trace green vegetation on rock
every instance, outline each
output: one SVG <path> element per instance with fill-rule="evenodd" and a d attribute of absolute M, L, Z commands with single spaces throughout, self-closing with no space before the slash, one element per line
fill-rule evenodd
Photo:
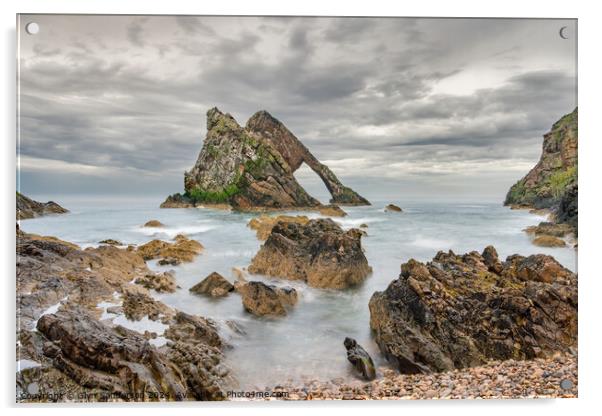
<path fill-rule="evenodd" d="M 198 188 L 186 192 L 185 196 L 189 198 L 194 202 L 217 203 L 228 203 L 231 197 L 239 193 L 240 189 L 236 183 L 234 183 L 227 186 L 221 191 L 206 191 Z"/>

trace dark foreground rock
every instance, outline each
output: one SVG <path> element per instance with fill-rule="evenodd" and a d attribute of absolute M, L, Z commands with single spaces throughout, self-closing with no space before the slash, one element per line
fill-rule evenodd
<path fill-rule="evenodd" d="M 212 108 L 207 113 L 207 134 L 197 161 L 191 170 L 185 173 L 184 183 L 185 195 L 176 194 L 169 197 L 161 206 L 165 208 L 188 207 L 206 203 L 211 204 L 228 204 L 239 210 L 301 208 L 316 208 L 321 206 L 320 202 L 310 196 L 296 180 L 293 174 L 304 162 L 311 167 L 322 179 L 333 196 L 332 202 L 339 204 L 366 205 L 370 203 L 349 188 L 343 185 L 329 168 L 319 162 L 299 140 L 280 122 L 264 111 L 260 111 L 250 118 L 245 127 L 240 126 L 230 114 L 225 114 L 216 108 Z"/>
<path fill-rule="evenodd" d="M 44 354 L 52 360 L 54 367 L 66 374 L 84 387 L 98 389 L 109 392 L 125 400 L 148 401 L 163 399 L 174 400 L 218 400 L 226 398 L 221 383 L 224 370 L 217 364 L 222 359 L 220 350 L 206 344 L 196 345 L 178 340 L 161 351 L 149 343 L 145 337 L 134 331 L 118 326 L 112 328 L 96 320 L 83 309 L 75 307 L 62 309 L 54 314 L 45 315 L 38 321 L 37 328 L 50 342 L 44 343 Z"/>
<path fill-rule="evenodd" d="M 16 219 L 18 220 L 29 219 L 45 215 L 69 213 L 69 211 L 52 201 L 44 203 L 33 200 L 18 192 L 16 192 Z"/>
<path fill-rule="evenodd" d="M 374 364 L 370 355 L 366 352 L 364 348 L 359 345 L 355 339 L 346 337 L 344 341 L 344 345 L 347 351 L 347 359 L 355 368 L 364 379 L 369 381 L 374 379 L 376 375 Z"/>
<path fill-rule="evenodd" d="M 370 274 L 372 270 L 368 263 L 361 246 L 361 239 L 362 233 L 356 229 L 345 231 L 330 219 L 317 219 L 308 221 L 305 225 L 288 222 L 279 222 L 272 229 L 268 238 L 254 258 L 248 272 L 280 277 L 293 280 L 303 280 L 313 287 L 342 289 L 359 284 Z"/>
<path fill-rule="evenodd" d="M 17 400 L 27 402 L 201 400 L 221 400 L 226 398 L 225 391 L 235 383 L 223 361 L 222 349 L 225 345 L 211 320 L 181 313 L 153 298 L 144 286 L 157 290 L 172 288 L 171 274 L 153 274 L 147 267 L 143 259 L 135 250 L 121 249 L 109 245 L 83 250 L 73 244 L 54 238 L 27 234 L 17 228 L 17 359 L 37 363 L 33 368 L 22 368 L 17 375 Z M 152 331 L 137 332 L 115 324 L 113 320 L 118 314 L 132 321 L 147 319 L 157 321 Z M 40 395 L 30 395 L 34 388 Z"/>
<path fill-rule="evenodd" d="M 213 272 L 200 282 L 189 289 L 192 293 L 208 295 L 212 297 L 222 297 L 227 295 L 234 290 L 234 286 L 227 280 L 223 276 L 216 272 Z"/>
<path fill-rule="evenodd" d="M 268 285 L 258 281 L 251 281 L 238 287 L 237 291 L 241 294 L 243 305 L 246 311 L 257 316 L 282 316 L 287 315 L 286 306 L 291 306 L 295 304 L 297 300 L 297 294 L 295 289 L 291 288 L 280 288 L 273 285 Z"/>
<path fill-rule="evenodd" d="M 402 373 L 427 373 L 481 365 L 488 360 L 529 359 L 548 356 L 556 352 L 567 352 L 577 344 L 577 276 L 557 263 L 551 256 L 537 255 L 525 257 L 514 254 L 501 263 L 492 247 L 488 247 L 482 255 L 476 252 L 461 255 L 439 252 L 432 261 L 425 264 L 412 260 L 402 265 L 400 277 L 392 282 L 384 292 L 375 292 L 370 301 L 370 324 L 381 351 Z"/>

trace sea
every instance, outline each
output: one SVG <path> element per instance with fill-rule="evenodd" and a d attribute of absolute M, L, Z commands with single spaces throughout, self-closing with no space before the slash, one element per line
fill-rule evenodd
<path fill-rule="evenodd" d="M 244 311 L 239 294 L 234 293 L 224 298 L 214 299 L 189 293 L 188 289 L 213 272 L 218 272 L 231 281 L 235 282 L 234 268 L 246 268 L 262 243 L 247 225 L 254 214 L 203 208 L 179 209 L 159 209 L 164 196 L 134 198 L 99 196 L 71 196 L 47 198 L 35 196 L 39 200 L 53 199 L 70 210 L 70 214 L 44 217 L 21 221 L 21 227 L 25 232 L 54 236 L 87 247 L 97 246 L 101 240 L 112 238 L 127 244 L 142 244 L 153 239 L 169 240 L 181 233 L 202 243 L 205 249 L 193 262 L 175 266 L 159 266 L 152 260 L 148 266 L 155 271 L 173 270 L 179 287 L 174 293 L 163 294 L 153 293 L 155 298 L 179 310 L 213 319 L 217 324 L 222 336 L 231 346 L 225 350 L 226 363 L 231 369 L 241 389 L 261 389 L 284 383 L 302 383 L 314 380 L 358 380 L 347 359 L 343 341 L 347 337 L 355 338 L 371 355 L 380 371 L 388 365 L 379 352 L 370 332 L 368 303 L 374 292 L 383 290 L 400 274 L 400 265 L 412 258 L 421 261 L 429 261 L 439 251 L 452 250 L 458 254 L 475 250 L 480 252 L 488 245 L 494 245 L 502 259 L 512 254 L 529 255 L 539 253 L 552 255 L 567 268 L 577 271 L 577 251 L 571 245 L 561 248 L 534 247 L 524 229 L 545 220 L 544 216 L 532 214 L 525 210 L 511 210 L 500 203 L 442 202 L 385 199 L 371 200 L 372 206 L 344 207 L 349 216 L 332 219 L 345 229 L 367 224 L 367 236 L 362 238 L 362 245 L 373 272 L 360 286 L 344 290 L 314 289 L 301 282 L 249 274 L 248 279 L 296 288 L 299 294 L 299 301 L 284 318 L 258 318 Z M 106 313 L 106 307 L 120 303 L 116 294 L 114 302 L 102 302 L 103 319 L 143 332 L 147 328 L 160 336 L 152 342 L 159 346 L 167 341 L 161 336 L 166 326 L 146 319 L 134 323 L 120 315 Z M 165 224 L 165 228 L 143 228 L 143 223 L 155 218 Z M 385 212 L 384 207 L 391 202 L 403 208 L 403 213 Z M 300 211 L 298 214 L 318 218 L 322 215 Z"/>

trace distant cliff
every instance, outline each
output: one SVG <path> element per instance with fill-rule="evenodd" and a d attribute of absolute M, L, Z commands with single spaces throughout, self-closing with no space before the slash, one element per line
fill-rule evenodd
<path fill-rule="evenodd" d="M 200 204 L 227 204 L 237 209 L 245 210 L 257 208 L 311 208 L 321 206 L 320 202 L 309 195 L 297 181 L 293 174 L 304 162 L 318 174 L 332 195 L 331 203 L 347 205 L 369 205 L 368 201 L 349 188 L 344 186 L 329 168 L 318 161 L 311 153 L 283 124 L 265 111 L 261 111 L 252 116 L 245 127 L 241 127 L 231 115 L 222 113 L 219 109 L 213 108 L 207 112 L 207 134 L 197 161 L 191 170 L 185 173 L 184 183 L 185 193 L 172 195 L 162 204 L 163 208 L 193 206 Z"/>
<path fill-rule="evenodd" d="M 505 201 L 505 205 L 512 205 L 537 208 L 550 208 L 555 215 L 557 221 L 571 224 L 576 229 L 577 224 L 578 170 L 578 111 L 576 107 L 573 112 L 564 116 L 553 125 L 551 130 L 544 137 L 542 153 L 539 161 L 527 175 L 510 188 Z"/>
<path fill-rule="evenodd" d="M 16 220 L 29 219 L 43 215 L 69 213 L 69 211 L 52 201 L 44 203 L 35 201 L 25 196 L 18 192 L 16 192 Z"/>

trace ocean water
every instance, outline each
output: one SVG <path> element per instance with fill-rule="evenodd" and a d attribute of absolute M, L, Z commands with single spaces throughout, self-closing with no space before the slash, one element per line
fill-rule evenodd
<path fill-rule="evenodd" d="M 370 335 L 368 301 L 375 291 L 384 290 L 391 281 L 399 276 L 400 264 L 411 258 L 428 261 L 440 250 L 462 253 L 481 249 L 490 244 L 495 246 L 501 258 L 516 253 L 527 255 L 538 253 L 550 254 L 567 268 L 577 270 L 577 254 L 573 248 L 543 248 L 534 246 L 522 230 L 529 225 L 535 225 L 546 218 L 523 211 L 511 210 L 498 204 L 446 203 L 372 200 L 373 205 L 366 207 L 344 207 L 349 215 L 343 218 L 332 218 L 344 228 L 358 227 L 362 223 L 368 224 L 368 236 L 363 238 L 362 243 L 373 273 L 361 286 L 343 291 L 314 289 L 302 283 L 252 275 L 248 278 L 295 287 L 300 294 L 298 304 L 283 318 L 257 318 L 245 312 L 237 293 L 218 300 L 190 294 L 188 289 L 215 270 L 230 280 L 235 281 L 232 267 L 247 267 L 262 243 L 247 226 L 248 221 L 256 215 L 206 209 L 158 209 L 162 198 L 128 199 L 91 197 L 56 199 L 64 206 L 71 210 L 71 214 L 21 221 L 21 228 L 27 232 L 55 236 L 85 247 L 98 245 L 98 241 L 111 237 L 127 244 L 142 244 L 154 238 L 169 240 L 181 232 L 205 245 L 205 251 L 191 263 L 164 267 L 148 262 L 153 270 L 174 270 L 179 289 L 173 294 L 155 294 L 156 298 L 177 309 L 212 318 L 219 324 L 221 333 L 233 347 L 225 351 L 228 365 L 232 368 L 241 388 L 253 389 L 285 382 L 312 379 L 326 380 L 341 377 L 351 380 L 356 378 L 346 358 L 343 341 L 346 336 L 355 338 L 372 356 L 377 366 L 386 365 Z M 161 229 L 142 228 L 142 224 L 151 219 L 157 219 L 167 226 Z M 383 207 L 389 203 L 395 203 L 404 209 L 404 213 L 385 213 Z M 231 330 L 225 321 L 234 321 L 245 333 L 241 334 Z M 132 329 L 143 330 L 143 323 L 131 324 Z M 115 323 L 126 324 L 123 317 L 115 317 Z"/>

